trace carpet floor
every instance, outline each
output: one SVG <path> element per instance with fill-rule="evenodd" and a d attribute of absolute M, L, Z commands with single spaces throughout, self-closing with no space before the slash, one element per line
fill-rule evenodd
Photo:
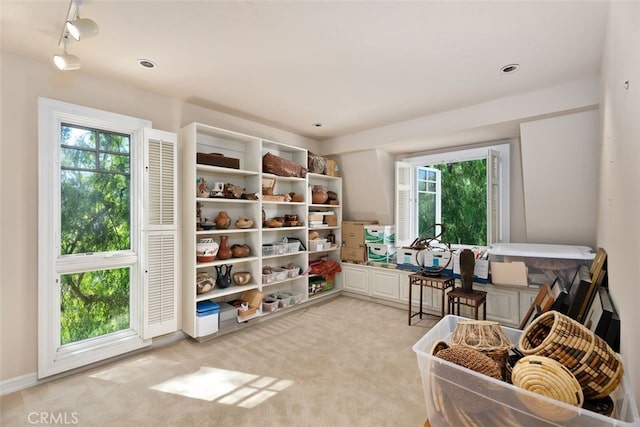
<path fill-rule="evenodd" d="M 0 397 L 1 425 L 6 426 L 41 424 L 43 416 L 56 423 L 89 426 L 316 426 L 402 426 L 422 426 L 427 418 L 419 370 L 412 347 L 439 319 L 430 315 L 407 326 L 407 311 L 350 297 L 341 296 L 326 302 L 311 305 L 203 343 L 187 339 L 126 358 L 116 362 Z"/>

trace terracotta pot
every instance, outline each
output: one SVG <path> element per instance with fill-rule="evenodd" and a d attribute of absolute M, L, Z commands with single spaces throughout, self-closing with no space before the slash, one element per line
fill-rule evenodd
<path fill-rule="evenodd" d="M 226 211 L 220 211 L 214 220 L 217 229 L 227 229 L 230 227 L 231 223 L 231 219 Z"/>
<path fill-rule="evenodd" d="M 242 216 L 236 220 L 235 224 L 237 228 L 244 229 L 252 227 L 254 221 L 249 218 Z"/>
<path fill-rule="evenodd" d="M 228 237 L 230 237 L 226 235 L 222 235 L 221 237 L 220 235 L 220 243 L 217 255 L 218 260 L 225 260 L 231 258 L 233 254 L 232 253 L 230 246 L 229 248 Z"/>
<path fill-rule="evenodd" d="M 249 272 L 244 271 L 242 272 L 237 272 L 233 273 L 232 278 L 233 276 L 233 281 L 238 285 L 244 285 L 250 282 L 251 278 L 251 273 Z"/>
<path fill-rule="evenodd" d="M 231 246 L 231 249 L 233 257 L 239 258 L 246 257 L 250 254 L 250 248 L 248 245 L 244 244 L 240 245 L 241 244 L 235 244 Z"/>
<path fill-rule="evenodd" d="M 328 199 L 328 195 L 326 191 L 323 186 L 319 185 L 314 185 L 312 189 L 312 203 L 315 204 L 325 204 Z"/>

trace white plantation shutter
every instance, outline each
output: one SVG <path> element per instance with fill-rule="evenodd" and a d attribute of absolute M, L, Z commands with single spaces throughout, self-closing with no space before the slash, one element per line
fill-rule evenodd
<path fill-rule="evenodd" d="M 395 245 L 399 247 L 410 245 L 415 238 L 413 227 L 414 222 L 413 191 L 412 178 L 413 176 L 411 164 L 402 162 L 396 162 L 396 180 L 395 219 Z"/>
<path fill-rule="evenodd" d="M 145 155 L 143 233 L 144 297 L 143 338 L 149 338 L 172 332 L 177 330 L 178 264 L 177 225 L 177 142 L 175 134 L 145 128 Z"/>
<path fill-rule="evenodd" d="M 488 230 L 487 243 L 488 245 L 502 241 L 501 210 L 501 189 L 500 185 L 501 179 L 501 159 L 500 152 L 490 149 L 487 155 L 487 182 L 488 186 L 487 199 L 487 217 Z"/>
<path fill-rule="evenodd" d="M 144 299 L 145 303 L 144 318 L 143 338 L 149 338 L 178 330 L 177 329 L 177 232 L 144 232 L 146 245 L 145 252 L 146 258 Z"/>

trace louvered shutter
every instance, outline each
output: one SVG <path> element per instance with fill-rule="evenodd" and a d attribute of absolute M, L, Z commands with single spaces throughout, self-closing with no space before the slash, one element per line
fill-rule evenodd
<path fill-rule="evenodd" d="M 145 168 L 143 188 L 144 199 L 143 224 L 143 233 L 144 297 L 143 338 L 151 338 L 177 330 L 178 276 L 177 217 L 177 143 L 175 134 L 145 128 Z"/>
<path fill-rule="evenodd" d="M 501 178 L 501 157 L 499 151 L 489 149 L 487 156 L 487 182 L 488 186 L 487 203 L 488 244 L 497 243 L 502 241 L 501 222 L 501 190 L 500 186 Z"/>
<path fill-rule="evenodd" d="M 415 238 L 413 228 L 414 206 L 413 208 L 412 169 L 411 164 L 402 162 L 396 162 L 396 176 L 395 221 L 395 243 L 397 247 L 407 246 L 411 244 Z"/>

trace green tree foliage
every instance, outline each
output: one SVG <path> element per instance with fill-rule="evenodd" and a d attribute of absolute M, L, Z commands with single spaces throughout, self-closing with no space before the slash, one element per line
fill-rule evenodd
<path fill-rule="evenodd" d="M 449 164 L 430 166 L 438 169 L 442 172 L 441 185 L 442 208 L 441 217 L 446 229 L 441 239 L 445 243 L 460 244 L 487 245 L 486 178 L 486 160 L 477 160 Z"/>
<path fill-rule="evenodd" d="M 130 205 L 129 136 L 62 125 L 61 168 L 61 226 L 60 255 L 86 254 L 130 249 Z M 61 276 L 61 343 L 66 344 L 116 331 L 129 327 L 129 268 L 115 269 L 70 274 Z"/>

